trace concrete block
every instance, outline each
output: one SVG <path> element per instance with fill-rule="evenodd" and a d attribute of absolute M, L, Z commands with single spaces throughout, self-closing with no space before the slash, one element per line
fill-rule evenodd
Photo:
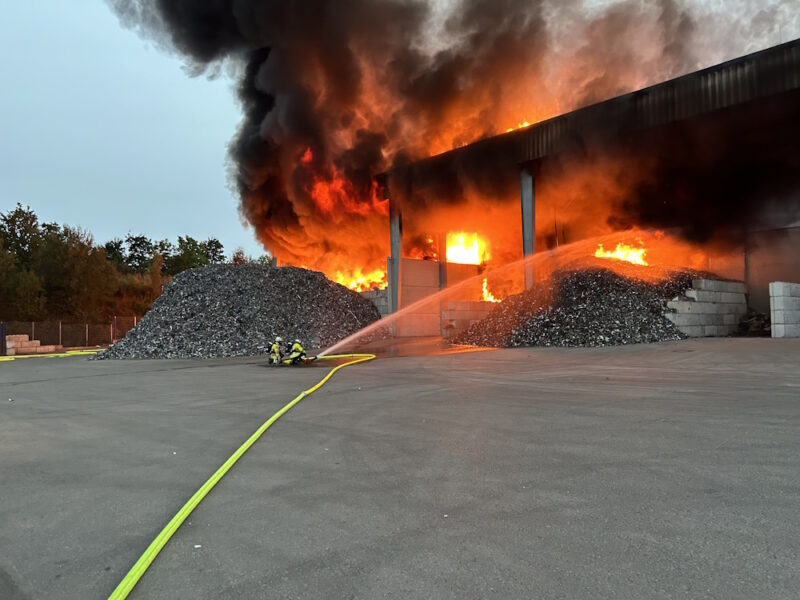
<path fill-rule="evenodd" d="M 20 356 L 23 355 L 44 354 L 48 354 L 58 352 L 64 349 L 62 346 L 50 345 L 38 345 L 34 346 L 20 348 L 16 348 L 15 351 L 16 355 Z"/>
<path fill-rule="evenodd" d="M 667 303 L 668 308 L 672 309 L 681 314 L 725 314 L 742 315 L 746 313 L 747 309 L 746 305 L 736 304 L 725 304 L 719 303 L 699 302 L 692 300 L 682 301 L 671 301 Z"/>
<path fill-rule="evenodd" d="M 405 293 L 405 286 L 409 286 L 434 287 L 438 289 L 439 285 L 439 263 L 434 261 L 428 261 L 413 259 L 403 258 L 401 266 L 401 288 Z"/>
<path fill-rule="evenodd" d="M 769 284 L 770 292 L 770 296 L 775 296 L 792 297 L 796 298 L 800 297 L 800 284 L 796 283 L 782 282 L 773 282 Z"/>
<path fill-rule="evenodd" d="M 730 315 L 723 315 L 723 325 L 734 325 L 738 327 L 741 320 L 741 315 L 728 314 Z"/>
<path fill-rule="evenodd" d="M 438 292 L 438 287 L 405 285 L 402 289 L 401 298 L 401 309 L 416 303 Z M 439 310 L 439 302 L 431 301 L 428 306 L 420 307 L 426 312 L 433 312 Z"/>
<path fill-rule="evenodd" d="M 689 337 L 703 337 L 705 330 L 705 326 L 681 326 L 677 328 L 685 335 Z"/>
<path fill-rule="evenodd" d="M 771 310 L 793 311 L 800 310 L 800 297 L 776 296 L 772 296 L 770 299 L 770 306 Z"/>
<path fill-rule="evenodd" d="M 771 320 L 772 324 L 782 324 L 789 325 L 800 324 L 800 310 L 796 311 L 791 311 L 773 310 L 771 313 Z"/>
<path fill-rule="evenodd" d="M 488 311 L 475 310 L 467 311 L 457 311 L 447 310 L 442 313 L 444 319 L 451 320 L 461 320 L 474 321 L 481 320 L 488 315 Z"/>
<path fill-rule="evenodd" d="M 15 356 L 16 354 L 15 348 L 14 350 L 13 348 L 9 349 L 7 348 L 6 356 Z"/>
<path fill-rule="evenodd" d="M 396 325 L 397 337 L 428 337 L 441 335 L 441 318 L 437 311 L 437 315 L 408 315 L 397 320 Z"/>
<path fill-rule="evenodd" d="M 453 263 L 448 263 L 446 269 L 447 285 L 449 287 L 478 275 L 480 267 L 476 265 L 465 265 Z"/>
<path fill-rule="evenodd" d="M 483 310 L 487 307 L 487 303 L 482 301 L 449 301 L 447 304 L 447 309 L 449 310 L 462 311 Z"/>
<path fill-rule="evenodd" d="M 725 317 L 737 317 L 734 315 L 712 314 L 676 313 L 666 313 L 665 317 L 679 327 L 692 326 L 725 325 Z"/>
<path fill-rule="evenodd" d="M 716 292 L 726 292 L 743 294 L 747 294 L 747 287 L 743 282 L 733 281 L 728 281 L 705 279 L 695 279 L 692 283 L 692 288 L 698 290 Z"/>
<path fill-rule="evenodd" d="M 692 289 L 685 292 L 686 296 L 700 302 L 730 303 L 735 304 L 746 304 L 746 297 L 744 293 L 723 292 L 705 291 Z"/>
<path fill-rule="evenodd" d="M 800 338 L 800 324 L 772 324 L 772 338 Z"/>
<path fill-rule="evenodd" d="M 14 347 L 19 350 L 23 350 L 34 349 L 40 346 L 40 340 L 30 340 L 28 341 L 21 341 L 13 342 Z"/>
<path fill-rule="evenodd" d="M 10 342 L 26 342 L 30 339 L 28 335 L 25 335 L 15 334 L 13 335 L 7 335 L 6 338 L 7 343 Z"/>
<path fill-rule="evenodd" d="M 736 331 L 737 327 L 735 326 L 713 325 L 705 326 L 705 337 L 724 337 L 732 335 Z"/>
<path fill-rule="evenodd" d="M 50 345 L 40 346 L 36 347 L 35 352 L 38 354 L 46 354 L 58 352 L 61 348 L 60 346 Z"/>

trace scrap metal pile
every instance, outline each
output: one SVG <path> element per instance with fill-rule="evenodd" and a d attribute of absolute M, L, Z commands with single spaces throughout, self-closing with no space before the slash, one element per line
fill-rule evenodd
<path fill-rule="evenodd" d="M 525 293 L 510 297 L 499 305 L 484 319 L 473 325 L 463 334 L 455 339 L 455 343 L 479 346 L 510 347 L 537 346 L 591 347 L 678 340 L 685 337 L 664 315 L 667 302 L 691 287 L 692 279 L 698 277 L 698 273 L 690 271 L 666 273 L 661 281 L 653 283 L 623 276 L 602 267 L 583 270 L 560 271 Z"/>
<path fill-rule="evenodd" d="M 162 294 L 137 326 L 120 341 L 97 358 L 110 359 L 149 358 L 201 358 L 264 355 L 276 334 L 289 339 L 300 338 L 308 348 L 327 347 L 379 319 L 380 314 L 373 304 L 359 294 L 329 280 L 321 273 L 293 267 L 276 268 L 258 265 L 217 265 L 183 272 L 163 288 Z"/>

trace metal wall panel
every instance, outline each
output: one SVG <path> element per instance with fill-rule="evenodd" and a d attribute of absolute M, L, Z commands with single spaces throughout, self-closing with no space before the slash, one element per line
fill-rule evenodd
<path fill-rule="evenodd" d="M 800 39 L 737 59 L 623 96 L 581 109 L 537 124 L 527 129 L 504 135 L 517 136 L 518 162 L 522 163 L 535 160 L 556 152 L 567 144 L 570 139 L 600 125 L 604 127 L 616 122 L 621 130 L 650 128 L 716 111 L 770 96 L 800 89 Z"/>

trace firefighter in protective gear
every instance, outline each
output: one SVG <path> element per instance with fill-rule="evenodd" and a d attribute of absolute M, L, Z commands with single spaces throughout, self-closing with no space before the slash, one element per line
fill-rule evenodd
<path fill-rule="evenodd" d="M 292 364 L 297 364 L 306 358 L 306 353 L 299 339 L 295 339 L 290 349 L 289 360 Z"/>
<path fill-rule="evenodd" d="M 273 364 L 278 365 L 282 362 L 284 354 L 283 339 L 279 336 L 275 338 L 275 342 L 271 345 L 269 355 L 269 364 Z"/>

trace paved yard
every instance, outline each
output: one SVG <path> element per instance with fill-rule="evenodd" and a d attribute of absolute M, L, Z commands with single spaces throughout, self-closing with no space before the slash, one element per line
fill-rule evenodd
<path fill-rule="evenodd" d="M 592 350 L 536 349 L 385 359 L 345 370 L 317 394 L 306 399 L 269 431 L 207 498 L 160 555 L 131 597 L 150 598 L 796 598 L 800 583 L 800 340 L 729 339 Z M 0 598 L 105 598 L 173 513 L 260 423 L 325 372 L 321 368 L 268 370 L 254 360 L 93 362 L 82 359 L 42 359 L 0 364 Z"/>

